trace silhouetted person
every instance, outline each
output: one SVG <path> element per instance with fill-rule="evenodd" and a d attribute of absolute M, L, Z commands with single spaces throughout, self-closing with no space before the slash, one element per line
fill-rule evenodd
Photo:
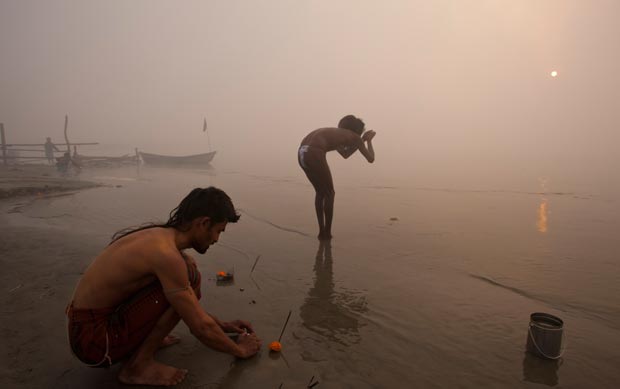
<path fill-rule="evenodd" d="M 45 154 L 46 157 L 50 165 L 54 164 L 54 151 L 61 151 L 52 142 L 50 137 L 46 137 L 46 143 L 44 144 Z"/>
<path fill-rule="evenodd" d="M 332 239 L 331 231 L 335 193 L 331 173 L 326 158 L 326 153 L 333 150 L 337 151 L 346 159 L 358 149 L 370 164 L 374 162 L 375 156 L 372 141 L 376 133 L 372 129 L 364 133 L 365 125 L 362 120 L 352 115 L 347 115 L 340 120 L 337 128 L 328 127 L 315 130 L 308 134 L 302 141 L 298 151 L 298 162 L 316 191 L 315 202 L 316 213 L 319 226 L 319 232 L 318 239 Z"/>

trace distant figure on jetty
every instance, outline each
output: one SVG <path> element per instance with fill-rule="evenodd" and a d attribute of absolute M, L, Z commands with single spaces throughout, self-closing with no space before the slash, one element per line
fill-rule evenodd
<path fill-rule="evenodd" d="M 61 151 L 52 142 L 50 137 L 47 137 L 44 146 L 45 151 L 45 155 L 48 161 L 48 164 L 53 165 L 54 163 L 54 151 Z"/>
<path fill-rule="evenodd" d="M 364 132 L 366 126 L 362 120 L 352 115 L 347 115 L 340 120 L 337 128 L 320 128 L 309 133 L 302 141 L 298 151 L 298 162 L 316 191 L 315 202 L 315 207 L 319 228 L 319 240 L 332 239 L 331 231 L 335 193 L 331 173 L 326 158 L 326 153 L 335 149 L 346 160 L 358 149 L 369 163 L 373 163 L 375 158 L 372 140 L 376 133 L 372 130 Z"/>
<path fill-rule="evenodd" d="M 151 224 L 117 232 L 110 243 L 85 271 L 77 286 L 67 310 L 69 338 L 71 348 L 76 357 L 89 366 L 105 367 L 128 357 L 119 372 L 118 379 L 125 384 L 165 386 L 179 384 L 185 377 L 188 371 L 154 361 L 154 355 L 159 348 L 177 343 L 179 338 L 169 334 L 180 320 L 184 321 L 193 335 L 210 348 L 242 358 L 248 358 L 256 354 L 261 346 L 261 341 L 256 335 L 250 323 L 242 320 L 223 322 L 205 311 L 198 301 L 201 296 L 201 276 L 194 259 L 182 250 L 192 248 L 203 255 L 219 238 L 227 224 L 237 222 L 239 217 L 229 196 L 220 189 L 211 187 L 193 189 L 171 213 L 166 224 Z M 225 333 L 240 333 L 236 343 Z"/>

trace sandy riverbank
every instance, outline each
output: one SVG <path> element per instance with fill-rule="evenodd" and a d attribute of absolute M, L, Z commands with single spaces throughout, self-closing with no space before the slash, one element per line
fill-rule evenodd
<path fill-rule="evenodd" d="M 96 187 L 102 185 L 97 183 L 74 178 L 61 177 L 54 166 L 42 165 L 0 165 L 0 199 L 22 196 L 33 196 L 61 192 L 66 192 L 79 190 Z"/>

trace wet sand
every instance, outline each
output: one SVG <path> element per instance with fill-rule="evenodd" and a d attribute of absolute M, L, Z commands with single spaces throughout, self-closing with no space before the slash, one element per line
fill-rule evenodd
<path fill-rule="evenodd" d="M 61 177 L 54 166 L 34 164 L 32 165 L 0 165 L 0 199 L 24 196 L 37 196 L 46 195 L 52 193 L 58 193 L 74 191 L 101 186 L 98 183 L 82 180 L 76 177 L 73 178 Z"/>
<path fill-rule="evenodd" d="M 244 362 L 203 347 L 181 323 L 174 332 L 182 337 L 182 343 L 159 352 L 160 361 L 191 370 L 181 388 L 305 387 L 313 375 L 320 383 L 314 388 L 433 387 L 613 387 L 620 378 L 616 365 L 620 359 L 619 292 L 616 237 L 620 220 L 615 203 L 584 194 L 489 191 L 471 191 L 405 188 L 338 181 L 334 235 L 331 246 L 316 241 L 311 188 L 300 176 L 282 177 L 255 176 L 238 172 L 159 170 L 97 172 L 91 179 L 109 185 L 67 196 L 12 199 L 0 202 L 3 301 L 0 325 L 4 349 L 0 386 L 27 388 L 121 387 L 116 381 L 117 364 L 109 369 L 90 369 L 71 357 L 66 339 L 64 309 L 81 272 L 108 242 L 112 233 L 124 227 L 164 218 L 192 187 L 214 185 L 225 188 L 243 215 L 239 223 L 228 226 L 219 243 L 202 256 L 194 253 L 203 276 L 203 307 L 225 321 L 238 318 L 250 320 L 265 344 L 277 339 L 289 309 L 293 312 L 283 339 L 283 353 L 274 356 L 264 347 L 258 356 Z M 566 353 L 561 363 L 543 361 L 524 353 L 529 313 L 541 311 L 558 315 L 566 322 Z M 214 276 L 218 270 L 235 270 L 234 284 L 218 285 Z M 251 278 L 249 273 L 257 255 L 262 255 Z"/>

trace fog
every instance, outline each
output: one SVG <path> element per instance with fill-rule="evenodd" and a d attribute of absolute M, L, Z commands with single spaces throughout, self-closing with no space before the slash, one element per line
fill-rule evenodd
<path fill-rule="evenodd" d="M 617 182 L 620 111 L 620 24 L 620 3 L 614 0 L 428 1 L 180 1 L 41 1 L 3 0 L 0 6 L 0 122 L 4 123 L 8 143 L 42 143 L 46 135 L 62 143 L 64 115 L 69 115 L 69 134 L 73 142 L 101 142 L 100 148 L 83 149 L 83 153 L 100 154 L 103 149 L 118 154 L 133 152 L 134 147 L 150 152 L 181 155 L 208 151 L 209 141 L 201 126 L 206 116 L 211 146 L 218 151 L 214 164 L 219 169 L 247 169 L 265 174 L 302 175 L 294 155 L 303 135 L 316 128 L 336 125 L 341 117 L 352 112 L 378 133 L 375 139 L 376 163 L 369 166 L 359 154 L 346 161 L 330 155 L 336 181 L 343 176 L 417 185 L 517 186 L 514 181 L 536 186 L 539 176 L 568 187 L 589 186 L 598 191 Z"/>

